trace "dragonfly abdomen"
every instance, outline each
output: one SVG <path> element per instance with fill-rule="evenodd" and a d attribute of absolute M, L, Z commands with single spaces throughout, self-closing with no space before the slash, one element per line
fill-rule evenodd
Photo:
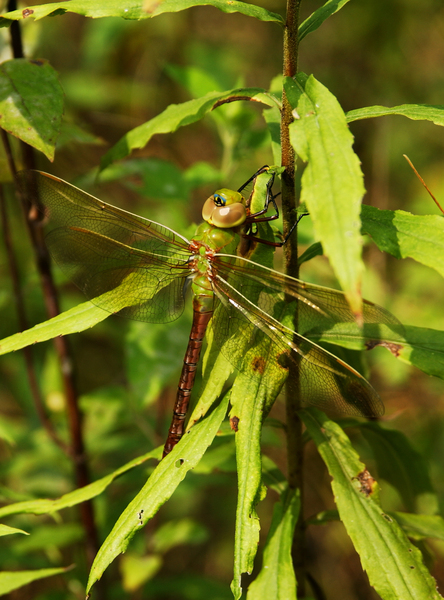
<path fill-rule="evenodd" d="M 200 356 L 204 337 L 209 322 L 213 314 L 212 296 L 197 296 L 193 297 L 193 318 L 191 331 L 178 386 L 172 421 L 169 430 L 163 453 L 163 457 L 170 453 L 173 448 L 183 436 L 186 416 Z"/>

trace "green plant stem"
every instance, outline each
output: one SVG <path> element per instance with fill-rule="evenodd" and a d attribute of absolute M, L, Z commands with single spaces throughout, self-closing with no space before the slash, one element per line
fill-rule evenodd
<path fill-rule="evenodd" d="M 302 424 L 297 412 L 300 407 L 300 398 L 287 388 L 286 400 L 287 456 L 288 486 L 292 489 L 300 489 L 301 509 L 295 529 L 293 543 L 292 554 L 298 589 L 298 597 L 303 598 L 305 594 L 304 543 L 305 531 L 303 515 L 303 457 Z M 281 123 L 282 166 L 287 168 L 283 175 L 282 198 L 284 229 L 285 236 L 294 221 L 296 204 L 295 193 L 295 154 L 289 138 L 289 125 L 293 121 L 292 110 L 284 90 Z M 298 27 L 299 11 L 301 0 L 287 0 L 287 16 L 284 34 L 284 56 L 283 73 L 284 77 L 292 77 L 297 73 L 298 53 Z M 295 231 L 284 247 L 287 273 L 294 277 L 298 277 L 298 264 L 297 231 Z M 299 379 L 299 370 L 291 367 L 288 378 L 297 383 Z M 298 316 L 297 309 L 294 318 L 294 330 L 298 331 Z"/>

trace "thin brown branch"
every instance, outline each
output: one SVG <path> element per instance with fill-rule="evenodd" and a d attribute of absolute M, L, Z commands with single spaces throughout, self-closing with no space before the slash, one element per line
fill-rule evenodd
<path fill-rule="evenodd" d="M 67 341 L 65 337 L 58 337 L 53 341 L 58 355 L 61 370 L 67 409 L 67 418 L 70 434 L 70 453 L 73 463 L 77 488 L 84 487 L 90 482 L 87 460 L 84 449 L 82 425 L 82 417 L 79 406 L 77 393 L 74 381 L 72 362 Z M 23 208 L 32 244 L 41 281 L 46 309 L 49 319 L 60 313 L 57 292 L 52 276 L 50 256 L 45 245 L 43 231 L 36 211 L 31 209 L 31 205 L 28 199 L 24 197 L 20 190 L 16 191 Z M 81 518 L 85 532 L 85 542 L 87 562 L 91 566 L 100 545 L 95 521 L 92 501 L 86 501 L 80 505 Z M 15 58 L 20 58 L 24 56 L 19 22 L 16 27 L 11 27 L 11 45 Z M 23 166 L 27 169 L 35 168 L 34 151 L 30 146 L 21 142 Z M 13 175 L 17 172 L 12 153 L 7 149 L 9 166 Z M 106 597 L 103 579 L 101 584 L 97 589 L 98 597 Z M 16 0 L 8 0 L 8 11 L 16 10 Z M 6 149 L 10 144 L 6 143 Z"/>
<path fill-rule="evenodd" d="M 305 549 L 305 527 L 303 515 L 303 454 L 302 423 L 298 415 L 300 407 L 300 398 L 287 387 L 286 402 L 287 456 L 287 470 L 288 484 L 290 489 L 300 489 L 301 505 L 300 513 L 296 526 L 293 540 L 292 555 L 298 588 L 298 597 L 305 597 L 305 567 L 304 563 Z M 281 118 L 281 133 L 282 163 L 286 168 L 282 178 L 282 199 L 284 230 L 284 237 L 289 230 L 296 217 L 295 178 L 295 153 L 290 142 L 289 127 L 293 120 L 292 111 L 284 90 Z M 287 0 L 287 16 L 284 34 L 284 50 L 283 73 L 284 77 L 292 77 L 296 75 L 298 60 L 298 29 L 299 11 L 301 0 Z M 285 256 L 287 272 L 294 277 L 298 277 L 297 227 L 295 232 L 289 239 L 285 247 Z M 291 367 L 288 379 L 292 381 L 292 387 L 298 389 L 299 370 Z M 295 332 L 298 328 L 297 310 L 294 319 Z"/>
<path fill-rule="evenodd" d="M 403 154 L 404 157 L 407 161 L 419 180 L 422 184 L 433 200 L 437 206 L 440 211 L 444 214 L 444 210 L 436 198 L 428 187 L 424 180 L 414 166 L 412 162 L 407 155 Z"/>
<path fill-rule="evenodd" d="M 24 300 L 20 283 L 19 271 L 11 237 L 9 222 L 3 190 L 3 185 L 0 188 L 0 213 L 1 225 L 12 284 L 14 297 L 14 305 L 17 311 L 19 327 L 21 331 L 28 329 L 29 325 L 26 316 Z M 40 420 L 47 433 L 54 442 L 68 455 L 68 449 L 65 443 L 59 438 L 51 421 L 47 414 L 36 376 L 33 357 L 33 352 L 31 347 L 27 347 L 22 350 L 25 360 L 26 370 L 28 381 L 36 410 Z M 4 136 L 4 130 L 0 131 Z"/>

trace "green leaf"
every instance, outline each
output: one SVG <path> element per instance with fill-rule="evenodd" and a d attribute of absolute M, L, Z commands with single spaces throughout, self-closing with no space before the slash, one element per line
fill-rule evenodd
<path fill-rule="evenodd" d="M 122 558 L 120 562 L 119 567 L 122 577 L 122 585 L 126 593 L 135 592 L 145 583 L 154 577 L 162 567 L 163 561 L 161 556 L 150 554 L 145 556 L 141 556 L 135 553 L 127 552 Z"/>
<path fill-rule="evenodd" d="M 432 515 L 414 514 L 402 512 L 393 512 L 395 513 L 390 513 L 407 533 L 407 535 L 414 537 L 416 539 L 430 538 L 444 540 L 444 519 L 439 515 Z"/>
<path fill-rule="evenodd" d="M 434 269 L 444 276 L 444 218 L 440 215 L 416 215 L 400 210 L 393 211 L 380 209 L 363 204 L 361 213 L 362 223 L 362 233 L 370 235 L 373 240 L 380 250 L 387 252 L 399 259 L 408 257 Z"/>
<path fill-rule="evenodd" d="M 29 345 L 48 340 L 58 336 L 80 332 L 92 327 L 123 308 L 137 303 L 137 286 L 133 286 L 135 293 L 131 293 L 131 283 L 134 279 L 134 274 L 130 273 L 119 286 L 95 299 L 94 302 L 106 305 L 109 310 L 105 310 L 90 302 L 83 303 L 49 320 L 37 325 L 30 329 L 13 335 L 0 341 L 0 355 L 23 348 Z"/>
<path fill-rule="evenodd" d="M 89 302 L 85 302 L 49 320 L 39 324 L 28 330 L 13 335 L 0 341 L 0 355 L 21 349 L 29 345 L 48 340 L 61 335 L 65 335 L 83 331 L 106 319 L 111 314 Z"/>
<path fill-rule="evenodd" d="M 96 581 L 100 578 L 107 567 L 118 555 L 125 551 L 132 537 L 158 510 L 171 496 L 179 484 L 185 477 L 189 470 L 194 468 L 213 440 L 226 414 L 228 403 L 228 396 L 226 395 L 215 410 L 203 420 L 193 426 L 189 431 L 174 448 L 172 452 L 163 459 L 152 473 L 145 485 L 120 516 L 114 527 L 97 554 L 90 573 L 87 588 L 87 594 Z"/>
<path fill-rule="evenodd" d="M 145 0 L 144 5 L 144 9 L 148 14 L 148 16 L 156 16 L 165 12 L 175 12 L 198 6 L 212 6 L 226 13 L 231 13 L 238 12 L 258 19 L 264 21 L 270 21 L 284 25 L 284 19 L 281 15 L 269 11 L 253 4 L 246 3 L 236 0 L 160 0 Z"/>
<path fill-rule="evenodd" d="M 62 568 L 51 568 L 29 571 L 14 571 L 10 572 L 4 571 L 0 573 L 0 596 L 22 587 L 32 582 L 48 577 L 67 572 L 72 567 Z"/>
<path fill-rule="evenodd" d="M 166 386 L 174 380 L 177 384 L 178 374 L 183 363 L 183 355 L 188 343 L 191 327 L 187 319 L 179 319 L 171 327 L 171 323 L 163 324 L 149 324 L 132 320 L 126 330 L 125 341 L 125 353 L 126 375 L 131 389 L 138 400 L 139 405 L 147 405 L 155 400 Z"/>
<path fill-rule="evenodd" d="M 11 535 L 11 534 L 20 533 L 25 535 L 29 535 L 29 533 L 20 529 L 19 529 L 2 524 L 0 524 L 0 536 Z"/>
<path fill-rule="evenodd" d="M 330 16 L 340 10 L 343 6 L 349 2 L 349 0 L 328 0 L 327 2 L 308 17 L 299 27 L 299 41 L 301 41 L 305 36 L 314 31 Z"/>
<path fill-rule="evenodd" d="M 31 17 L 36 20 L 49 16 L 61 15 L 67 12 L 71 12 L 92 18 L 113 17 L 121 17 L 127 19 L 134 19 L 149 18 L 143 8 L 143 0 L 128 0 L 123 3 L 119 0 L 84 0 L 68 0 L 63 2 L 54 2 L 23 8 L 3 14 L 0 20 L 0 27 L 5 27 L 10 25 L 12 20 L 17 20 Z"/>
<path fill-rule="evenodd" d="M 273 107 L 268 107 L 263 110 L 263 116 L 267 126 L 271 139 L 271 145 L 273 156 L 273 160 L 277 165 L 281 159 L 281 151 L 280 128 L 280 121 L 281 113 L 280 109 L 277 105 Z"/>
<path fill-rule="evenodd" d="M 40 524 L 33 529 L 32 535 L 26 537 L 16 541 L 14 545 L 14 551 L 19 555 L 29 554 L 38 551 L 44 551 L 52 546 L 61 550 L 62 548 L 71 547 L 75 544 L 80 543 L 84 543 L 84 531 L 80 523 L 73 522 L 59 523 L 55 524 Z"/>
<path fill-rule="evenodd" d="M 57 149 L 59 149 L 70 144 L 81 144 L 104 145 L 105 143 L 104 139 L 97 136 L 78 125 L 72 122 L 67 121 L 63 121 L 61 125 L 60 134 L 57 140 Z"/>
<path fill-rule="evenodd" d="M 255 347 L 246 350 L 244 361 L 245 372 L 241 372 L 234 383 L 230 400 L 232 407 L 229 418 L 237 417 L 238 421 L 236 436 L 236 453 L 238 476 L 238 502 L 236 514 L 234 573 L 231 589 L 236 600 L 242 596 L 241 579 L 242 573 L 252 573 L 259 540 L 260 523 L 255 508 L 256 504 L 265 497 L 266 489 L 262 482 L 261 448 L 260 444 L 263 421 L 280 390 L 287 374 L 272 373 L 273 379 L 266 384 L 262 379 L 267 377 L 267 373 L 262 374 L 261 369 L 257 364 L 258 357 L 263 357 L 262 345 L 260 341 Z M 265 339 L 262 343 L 268 344 Z"/>
<path fill-rule="evenodd" d="M 352 149 L 353 138 L 346 123 L 344 114 L 335 97 L 312 76 L 299 75 L 297 81 L 287 77 L 284 87 L 293 109 L 294 122 L 290 126 L 290 140 L 295 150 L 307 164 L 302 177 L 301 201 L 306 203 L 313 221 L 316 237 L 320 241 L 354 313 L 360 316 L 362 309 L 362 299 L 360 293 L 360 287 L 363 265 L 361 257 L 360 214 L 362 198 L 364 194 L 363 178 L 359 160 Z"/>
<path fill-rule="evenodd" d="M 268 456 L 264 455 L 262 457 L 262 475 L 264 483 L 270 488 L 277 492 L 280 496 L 284 493 L 287 488 L 287 480 L 284 474 Z"/>
<path fill-rule="evenodd" d="M 405 343 L 403 343 L 395 355 L 405 362 L 413 365 L 430 375 L 444 379 L 444 332 L 442 331 L 416 327 L 412 326 L 405 326 Z"/>
<path fill-rule="evenodd" d="M 41 59 L 35 60 L 16 59 L 3 62 L 0 66 L 0 125 L 6 131 L 44 153 L 49 160 L 53 161 L 57 138 L 60 132 L 63 109 L 63 101 L 64 95 L 56 72 L 47 61 Z"/>
<path fill-rule="evenodd" d="M 367 422 L 359 424 L 360 430 L 372 449 L 377 465 L 379 476 L 387 481 L 397 489 L 407 510 L 411 512 L 416 511 L 425 512 L 425 502 L 430 502 L 430 498 L 434 493 L 428 473 L 427 463 L 424 459 L 412 446 L 408 438 L 401 432 L 384 428 L 378 423 Z M 435 510 L 439 509 L 435 501 Z"/>
<path fill-rule="evenodd" d="M 346 118 L 348 123 L 358 120 L 391 115 L 401 115 L 413 120 L 427 120 L 432 122 L 437 125 L 444 125 L 444 105 L 427 105 L 409 104 L 394 107 L 372 106 L 350 111 L 346 113 Z"/>
<path fill-rule="evenodd" d="M 189 518 L 182 519 L 173 519 L 165 523 L 151 535 L 150 545 L 158 554 L 164 554 L 176 546 L 187 544 L 200 544 L 208 539 L 208 533 L 206 528 L 199 523 Z"/>
<path fill-rule="evenodd" d="M 249 587 L 246 600 L 261 600 L 268 598 L 275 600 L 296 600 L 296 582 L 291 553 L 294 531 L 300 508 L 300 499 L 299 492 L 294 490 L 286 490 L 274 507 L 272 520 L 265 547 L 262 568 L 256 579 Z"/>
<path fill-rule="evenodd" d="M 202 360 L 202 372 L 203 380 L 201 388 L 199 392 L 199 398 L 189 419 L 189 424 L 196 422 L 206 414 L 212 405 L 221 394 L 224 386 L 226 382 L 234 370 L 233 366 L 227 359 L 214 338 L 214 332 L 210 322 L 205 336 L 207 347 Z"/>
<path fill-rule="evenodd" d="M 90 484 L 66 494 L 55 500 L 45 499 L 38 499 L 14 503 L 0 508 L 0 518 L 7 515 L 28 513 L 33 514 L 51 514 L 68 507 L 76 505 L 91 499 L 99 495 L 120 475 L 152 458 L 159 459 L 161 454 L 162 448 L 160 447 L 152 451 L 135 459 L 124 465 L 112 473 Z"/>
<path fill-rule="evenodd" d="M 220 104 L 237 100 L 248 100 L 262 103 L 268 106 L 273 106 L 279 102 L 276 98 L 261 88 L 240 88 L 222 92 L 211 92 L 200 98 L 194 99 L 181 104 L 172 104 L 164 111 L 149 121 L 128 132 L 102 157 L 101 166 L 102 171 L 112 162 L 128 156 L 132 150 L 142 148 L 147 144 L 153 135 L 161 133 L 170 133 L 175 131 L 180 127 L 193 123 L 201 119 Z"/>
<path fill-rule="evenodd" d="M 377 501 L 373 498 L 372 489 L 360 483 L 360 476 L 366 472 L 365 467 L 360 461 L 348 438 L 340 427 L 319 411 L 312 409 L 300 411 L 301 416 L 327 467 L 332 480 L 332 487 L 340 517 L 360 557 L 362 565 L 368 576 L 371 584 L 383 600 L 396 598 L 404 600 L 423 598 L 429 600 L 441 598 L 436 589 L 436 583 L 424 566 L 420 551 L 410 542 L 396 521 L 383 512 Z"/>
<path fill-rule="evenodd" d="M 236 515 L 236 519 L 233 580 L 231 586 L 234 597 L 237 600 L 242 596 L 241 579 L 242 573 L 252 573 L 259 540 L 260 525 L 255 506 L 265 495 L 261 477 L 261 455 L 260 440 L 266 394 L 267 390 L 258 382 L 258 378 L 253 379 L 241 373 L 237 378 L 232 390 L 230 419 L 236 416 L 239 420 L 236 435 L 236 453 L 238 476 L 238 501 Z"/>
<path fill-rule="evenodd" d="M 32 6 L 3 14 L 0 20 L 0 27 L 10 26 L 10 20 L 16 20 L 32 16 L 36 20 L 48 16 L 53 16 L 70 12 L 93 18 L 110 17 L 121 17 L 125 19 L 139 20 L 153 17 L 168 12 L 178 12 L 196 6 L 207 5 L 212 6 L 226 13 L 238 12 L 261 20 L 275 22 L 283 24 L 284 20 L 282 16 L 260 7 L 235 0 L 128 0 L 124 2 L 120 0 L 68 0 L 68 1 Z"/>
<path fill-rule="evenodd" d="M 378 346 L 382 346 L 386 348 L 397 358 L 418 368 L 429 375 L 444 378 L 444 332 L 430 329 L 411 326 L 389 326 L 382 324 L 371 324 L 365 323 L 362 331 L 357 324 L 338 324 L 328 330 L 320 331 L 312 330 L 303 334 L 308 338 L 317 343 L 327 342 L 353 350 L 371 349 Z"/>
<path fill-rule="evenodd" d="M 444 519 L 439 515 L 421 514 L 417 514 L 402 512 L 390 512 L 389 515 L 395 518 L 398 523 L 404 530 L 408 536 L 415 539 L 434 538 L 444 540 Z M 319 513 L 307 520 L 307 524 L 314 525 L 324 525 L 330 522 L 339 520 L 339 515 L 337 510 L 327 510 Z"/>
<path fill-rule="evenodd" d="M 323 256 L 323 251 L 322 244 L 318 242 L 315 242 L 301 254 L 298 258 L 298 264 L 301 265 L 305 262 L 309 261 L 318 256 Z"/>

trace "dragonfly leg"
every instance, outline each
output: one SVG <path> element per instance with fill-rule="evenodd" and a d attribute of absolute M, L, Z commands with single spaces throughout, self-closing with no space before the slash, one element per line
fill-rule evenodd
<path fill-rule="evenodd" d="M 304 213 L 298 217 L 283 240 L 280 242 L 274 242 L 257 237 L 253 231 L 253 228 L 256 223 L 273 221 L 279 218 L 279 210 L 275 200 L 280 194 L 273 194 L 272 189 L 276 175 L 272 173 L 268 182 L 267 183 L 267 192 L 264 207 L 259 211 L 253 214 L 249 215 L 246 222 L 249 226 L 247 233 L 243 234 L 243 238 L 255 241 L 275 247 L 281 247 L 286 243 L 298 224 L 302 217 L 307 215 L 309 213 Z M 267 213 L 267 212 L 271 203 L 275 211 L 275 213 L 269 216 L 261 216 Z M 262 167 L 247 183 L 247 184 L 259 174 L 266 171 L 266 167 Z"/>
<path fill-rule="evenodd" d="M 248 184 L 252 181 L 259 175 L 264 172 L 269 168 L 268 165 L 265 165 L 262 167 L 252 176 L 237 190 L 240 194 L 244 188 L 248 186 Z"/>
<path fill-rule="evenodd" d="M 304 213 L 300 215 L 292 226 L 290 230 L 285 237 L 282 242 L 274 242 L 260 238 L 252 234 L 243 234 L 242 238 L 251 240 L 271 246 L 276 247 L 282 247 L 286 243 L 293 232 L 297 225 L 304 216 L 308 216 L 308 213 Z"/>

